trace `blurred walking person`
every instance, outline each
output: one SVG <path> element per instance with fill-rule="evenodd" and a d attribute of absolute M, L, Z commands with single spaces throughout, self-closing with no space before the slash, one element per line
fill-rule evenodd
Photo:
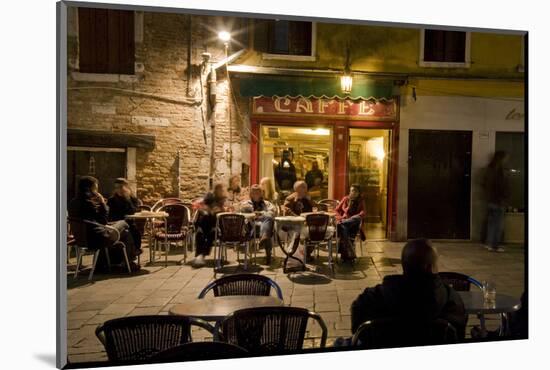
<path fill-rule="evenodd" d="M 484 181 L 483 183 L 486 197 L 488 203 L 487 208 L 487 220 L 486 247 L 489 251 L 496 252 L 504 252 L 504 248 L 501 246 L 504 229 L 504 218 L 506 201 L 509 195 L 509 185 L 507 175 L 506 177 L 504 166 L 508 158 L 508 154 L 504 151 L 496 151 L 486 170 Z"/>

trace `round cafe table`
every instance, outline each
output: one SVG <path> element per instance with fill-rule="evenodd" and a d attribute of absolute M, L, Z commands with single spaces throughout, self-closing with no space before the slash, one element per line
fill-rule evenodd
<path fill-rule="evenodd" d="M 186 303 L 174 305 L 169 311 L 170 314 L 175 315 L 189 316 L 202 319 L 208 321 L 215 322 L 216 330 L 227 316 L 236 311 L 241 309 L 262 307 L 283 306 L 283 301 L 276 297 L 270 296 L 223 296 L 221 297 L 210 297 L 202 299 L 198 299 L 192 300 Z M 214 335 L 217 336 L 218 329 Z"/>
<path fill-rule="evenodd" d="M 155 219 L 159 219 L 164 220 L 164 226 L 166 231 L 167 227 L 167 221 L 168 213 L 164 212 L 160 212 L 142 211 L 143 212 L 138 212 L 131 215 L 126 215 L 125 218 L 131 220 L 143 220 L 147 221 L 150 220 L 149 225 L 149 238 L 148 242 L 149 250 L 149 255 L 150 263 L 153 263 L 155 258 L 155 251 L 153 247 L 154 229 L 154 224 L 152 221 Z M 167 253 L 165 258 L 166 258 L 165 262 L 167 265 Z M 167 243 L 167 239 L 165 239 L 165 243 Z"/>
<path fill-rule="evenodd" d="M 500 336 L 507 335 L 509 332 L 508 321 L 508 314 L 516 311 L 521 308 L 521 303 L 520 299 L 507 295 L 501 294 L 497 294 L 494 304 L 487 304 L 485 301 L 483 291 L 459 291 L 458 293 L 462 299 L 467 314 L 475 314 L 479 316 L 482 333 L 486 333 L 484 314 L 500 314 L 501 316 Z"/>
<path fill-rule="evenodd" d="M 304 261 L 294 256 L 299 246 L 299 242 L 297 243 L 294 242 L 295 239 L 288 240 L 288 232 L 286 240 L 282 240 L 279 235 L 279 233 L 284 226 L 295 228 L 297 234 L 296 238 L 300 239 L 300 232 L 303 225 L 305 221 L 305 217 L 299 216 L 280 216 L 275 218 L 275 232 L 278 245 L 279 245 L 286 257 L 283 263 L 283 272 L 286 273 L 287 271 L 287 263 L 289 259 L 292 259 L 298 261 L 302 270 L 306 270 L 306 266 Z"/>

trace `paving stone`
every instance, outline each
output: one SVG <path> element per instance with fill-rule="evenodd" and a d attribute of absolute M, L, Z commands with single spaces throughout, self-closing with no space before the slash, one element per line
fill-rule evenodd
<path fill-rule="evenodd" d="M 123 316 L 125 315 L 132 311 L 136 306 L 136 304 L 123 304 L 113 303 L 100 312 L 103 315 L 108 315 L 106 314 Z"/>
<path fill-rule="evenodd" d="M 148 297 L 137 305 L 137 307 L 161 307 L 167 304 L 171 299 L 170 297 L 166 298 L 160 298 Z"/>

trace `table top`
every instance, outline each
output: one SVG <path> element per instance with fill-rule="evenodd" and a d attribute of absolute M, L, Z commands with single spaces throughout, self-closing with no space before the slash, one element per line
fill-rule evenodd
<path fill-rule="evenodd" d="M 255 213 L 251 213 L 233 212 L 219 212 L 221 213 L 217 213 L 216 216 L 219 217 L 222 215 L 233 214 L 241 215 L 245 217 L 247 219 L 255 218 L 256 216 L 256 214 Z"/>
<path fill-rule="evenodd" d="M 169 216 L 168 213 L 164 212 L 152 212 L 147 211 L 143 212 L 139 212 L 131 215 L 126 215 L 125 218 L 135 219 L 140 218 L 165 218 Z"/>
<path fill-rule="evenodd" d="M 305 217 L 299 216 L 277 216 L 279 217 L 275 217 L 275 221 L 284 222 L 298 222 L 300 223 L 305 222 Z"/>
<path fill-rule="evenodd" d="M 471 314 L 483 313 L 484 314 L 507 313 L 513 312 L 519 310 L 521 306 L 521 303 L 519 298 L 514 297 L 502 294 L 496 294 L 496 301 L 494 305 L 486 305 L 482 291 L 459 291 L 458 293 L 461 297 L 465 305 L 466 313 Z"/>
<path fill-rule="evenodd" d="M 222 320 L 228 315 L 239 309 L 274 306 L 284 306 L 283 301 L 276 297 L 270 296 L 225 296 L 221 297 L 209 297 L 202 299 L 195 299 L 186 303 L 174 305 L 169 312 L 174 315 L 179 315 L 190 316 L 210 321 L 217 321 Z"/>
<path fill-rule="evenodd" d="M 330 217 L 336 217 L 336 212 L 322 211 L 318 211 L 320 212 L 313 212 L 301 213 L 301 216 L 305 217 L 306 216 L 312 214 L 325 214 L 329 216 Z"/>

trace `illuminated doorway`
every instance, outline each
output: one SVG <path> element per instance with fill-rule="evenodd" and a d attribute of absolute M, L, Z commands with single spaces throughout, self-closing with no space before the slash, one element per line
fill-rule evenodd
<path fill-rule="evenodd" d="M 259 164 L 260 170 L 259 177 L 273 177 L 279 195 L 284 196 L 291 193 L 294 179 L 306 181 L 312 198 L 316 200 L 330 198 L 329 194 L 332 194 L 332 172 L 331 168 L 332 136 L 332 129 L 324 127 L 268 125 L 262 124 L 260 130 L 260 153 Z"/>
<path fill-rule="evenodd" d="M 348 156 L 349 160 L 348 179 L 348 184 L 360 184 L 364 200 L 364 207 L 366 216 L 363 228 L 368 240 L 387 239 L 388 211 L 389 156 L 390 148 L 391 130 L 375 129 L 359 129 L 351 128 L 349 134 L 349 143 Z"/>

